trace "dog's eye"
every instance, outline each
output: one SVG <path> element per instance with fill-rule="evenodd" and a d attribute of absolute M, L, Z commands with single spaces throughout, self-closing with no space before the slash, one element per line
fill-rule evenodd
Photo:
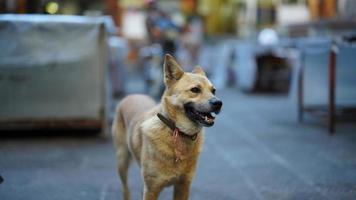
<path fill-rule="evenodd" d="M 211 92 L 213 92 L 211 93 L 215 95 L 216 89 L 214 87 Z"/>
<path fill-rule="evenodd" d="M 194 88 L 191 88 L 191 92 L 196 93 L 200 93 L 201 92 L 200 88 L 196 87 L 192 87 Z"/>

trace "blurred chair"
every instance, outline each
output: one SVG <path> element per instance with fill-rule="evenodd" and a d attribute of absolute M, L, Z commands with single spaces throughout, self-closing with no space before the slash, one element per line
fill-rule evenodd
<path fill-rule="evenodd" d="M 285 51 L 280 43 L 276 44 L 258 44 L 251 41 L 239 41 L 235 43 L 234 56 L 235 54 L 234 61 L 235 65 L 234 68 L 237 87 L 246 92 L 281 92 L 283 93 L 288 91 L 290 86 L 291 72 L 292 71 L 291 58 L 289 51 Z"/>
<path fill-rule="evenodd" d="M 258 78 L 257 75 L 258 70 L 256 61 L 255 57 L 255 53 L 254 44 L 250 42 L 243 41 L 239 41 L 236 45 L 235 52 L 235 64 L 236 62 L 235 70 L 235 74 L 237 87 L 238 87 L 244 91 L 253 91 Z"/>
<path fill-rule="evenodd" d="M 209 77 L 216 88 L 219 89 L 226 87 L 228 80 L 228 66 L 231 62 L 231 56 L 233 52 L 234 46 L 234 40 L 218 40 L 213 42 L 214 44 L 205 45 L 201 50 L 198 60 L 198 64 L 203 68 L 208 77 Z"/>
<path fill-rule="evenodd" d="M 143 76 L 145 83 L 145 92 L 151 96 L 157 99 L 159 99 L 162 95 L 164 90 L 164 86 L 162 78 L 163 74 L 162 73 L 162 65 L 163 61 L 162 59 L 163 51 L 161 45 L 157 43 L 153 44 L 151 44 L 140 49 L 139 54 L 139 58 L 140 62 L 143 67 Z"/>
<path fill-rule="evenodd" d="M 231 45 L 232 41 L 224 41 L 220 44 L 216 45 L 215 50 L 213 53 L 212 57 L 210 58 L 212 62 L 212 69 L 211 79 L 214 85 L 217 89 L 221 89 L 225 87 L 227 83 L 228 78 L 227 73 L 227 67 L 229 64 L 233 45 Z"/>
<path fill-rule="evenodd" d="M 335 132 L 335 121 L 341 119 L 350 118 L 353 114 L 356 107 L 356 77 L 353 75 L 356 74 L 356 67 L 351 64 L 356 62 L 356 48 L 346 41 L 333 42 L 331 38 L 307 38 L 299 41 L 297 45 L 301 52 L 301 66 L 299 71 L 298 84 L 298 118 L 301 123 L 303 120 L 303 116 L 305 111 L 322 116 L 327 115 L 328 129 L 331 134 Z"/>
<path fill-rule="evenodd" d="M 111 37 L 110 35 L 108 42 L 110 49 L 109 55 L 110 59 L 110 65 L 109 69 L 110 80 L 111 78 L 110 84 L 112 88 L 112 95 L 115 99 L 116 98 L 123 96 L 125 93 L 125 73 L 126 73 L 124 64 L 128 53 L 128 45 L 127 40 L 121 37 L 116 36 L 112 35 Z"/>

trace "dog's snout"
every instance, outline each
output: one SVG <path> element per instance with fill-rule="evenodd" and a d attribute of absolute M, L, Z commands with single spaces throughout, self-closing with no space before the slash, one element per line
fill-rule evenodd
<path fill-rule="evenodd" d="M 222 106 L 222 101 L 216 98 L 211 98 L 213 99 L 209 99 L 211 100 L 209 101 L 214 110 L 220 110 L 220 109 Z"/>

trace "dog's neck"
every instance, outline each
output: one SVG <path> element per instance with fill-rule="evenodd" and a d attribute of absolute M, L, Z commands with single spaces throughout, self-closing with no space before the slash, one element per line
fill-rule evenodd
<path fill-rule="evenodd" d="M 169 119 L 174 122 L 176 127 L 181 131 L 188 135 L 193 135 L 200 132 L 202 130 L 202 126 L 196 123 L 191 121 L 185 114 L 184 111 L 178 110 L 171 105 L 167 101 L 163 99 L 161 103 L 161 109 L 160 113 L 165 117 Z"/>

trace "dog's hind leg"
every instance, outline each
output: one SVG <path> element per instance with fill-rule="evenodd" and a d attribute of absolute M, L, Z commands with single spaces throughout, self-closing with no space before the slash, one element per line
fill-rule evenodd
<path fill-rule="evenodd" d="M 113 122 L 112 130 L 114 143 L 116 147 L 116 154 L 118 166 L 118 172 L 121 182 L 122 186 L 123 198 L 125 200 L 129 200 L 130 198 L 130 193 L 128 188 L 127 179 L 128 169 L 130 164 L 131 158 L 131 157 L 127 144 L 126 135 L 127 135 L 123 117 L 121 113 L 119 107 L 116 112 L 116 114 L 115 118 Z"/>
<path fill-rule="evenodd" d="M 128 150 L 127 152 L 123 152 L 127 150 L 120 151 L 120 149 L 118 155 L 117 153 L 118 161 L 118 171 L 121 181 L 124 200 L 128 200 L 130 199 L 130 195 L 128 187 L 127 178 L 129 165 L 130 163 L 130 158 L 131 160 Z"/>

